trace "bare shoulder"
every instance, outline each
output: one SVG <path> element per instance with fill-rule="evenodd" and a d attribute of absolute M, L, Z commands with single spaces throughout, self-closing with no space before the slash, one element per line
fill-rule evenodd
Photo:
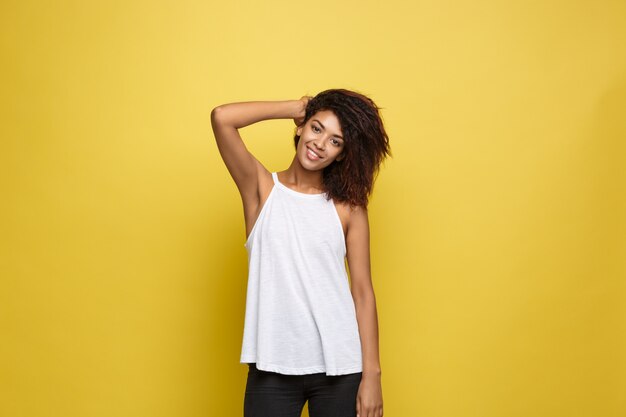
<path fill-rule="evenodd" d="M 349 213 L 348 234 L 351 228 L 353 232 L 365 233 L 369 230 L 368 211 L 367 207 L 359 206 L 351 207 L 349 205 L 347 209 Z"/>
<path fill-rule="evenodd" d="M 335 205 L 341 221 L 344 231 L 344 236 L 347 236 L 351 228 L 358 228 L 360 224 L 362 228 L 363 225 L 367 226 L 368 222 L 367 215 L 367 208 L 360 206 L 352 207 L 349 203 L 345 202 L 336 202 Z"/>

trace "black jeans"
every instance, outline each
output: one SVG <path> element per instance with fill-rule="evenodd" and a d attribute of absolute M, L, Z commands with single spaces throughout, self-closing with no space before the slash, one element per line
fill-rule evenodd
<path fill-rule="evenodd" d="M 305 403 L 308 399 L 308 409 L 310 417 L 356 417 L 356 397 L 363 372 L 341 375 L 329 376 L 324 373 L 318 373 L 302 375 L 286 375 L 257 369 L 256 364 L 252 363 L 249 366 L 244 403 L 244 417 L 300 417 Z"/>

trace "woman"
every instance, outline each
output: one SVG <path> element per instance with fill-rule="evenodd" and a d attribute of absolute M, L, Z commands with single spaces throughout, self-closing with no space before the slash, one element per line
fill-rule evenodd
<path fill-rule="evenodd" d="M 299 416 L 307 400 L 310 417 L 352 416 L 379 417 L 383 416 L 376 302 L 370 275 L 368 201 L 380 163 L 390 154 L 389 142 L 376 104 L 365 95 L 345 89 L 329 89 L 313 97 L 305 96 L 298 100 L 238 102 L 217 106 L 211 113 L 212 126 L 219 151 L 241 195 L 245 216 L 249 270 L 243 342 L 240 362 L 249 366 L 244 405 L 244 417 Z M 294 140 L 295 154 L 290 166 L 282 172 L 270 172 L 247 149 L 237 129 L 263 120 L 292 118 L 296 125 Z M 345 264 L 347 258 L 350 275 L 350 284 Z"/>

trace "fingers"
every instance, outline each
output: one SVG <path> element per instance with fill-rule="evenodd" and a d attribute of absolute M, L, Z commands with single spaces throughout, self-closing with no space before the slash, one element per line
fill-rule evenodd
<path fill-rule="evenodd" d="M 300 100 L 304 102 L 305 106 L 309 103 L 308 102 L 313 98 L 310 96 L 302 96 Z"/>

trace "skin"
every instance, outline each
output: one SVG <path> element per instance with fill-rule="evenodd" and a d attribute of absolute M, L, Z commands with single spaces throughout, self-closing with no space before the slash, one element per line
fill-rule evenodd
<path fill-rule="evenodd" d="M 337 160 L 341 160 L 344 147 L 340 123 L 334 113 L 328 110 L 319 111 L 304 123 L 305 108 L 310 97 L 305 96 L 298 100 L 241 102 L 225 104 L 214 108 L 211 113 L 211 123 L 219 151 L 241 195 L 244 211 L 247 238 L 274 184 L 271 174 L 247 149 L 237 129 L 264 120 L 285 118 L 294 119 L 300 139 L 292 162 L 286 170 L 277 173 L 280 182 L 298 192 L 315 194 L 323 192 L 322 169 Z M 357 395 L 356 407 L 357 417 L 383 417 L 383 407 L 379 353 L 377 308 L 371 277 L 369 243 L 369 225 L 367 209 L 363 207 L 350 208 L 347 204 L 335 202 L 346 239 L 346 256 L 350 273 L 351 291 L 355 306 L 362 348 L 363 372 Z M 322 157 L 318 160 L 312 160 L 307 157 L 308 147 Z"/>

